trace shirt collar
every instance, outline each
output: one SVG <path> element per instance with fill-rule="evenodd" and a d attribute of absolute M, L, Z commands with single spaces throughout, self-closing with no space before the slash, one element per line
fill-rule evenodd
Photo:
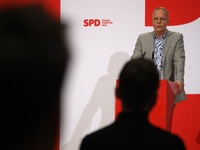
<path fill-rule="evenodd" d="M 163 41 L 164 40 L 166 35 L 166 31 L 162 36 Z M 155 40 L 156 39 L 160 39 L 162 38 L 158 38 L 156 34 L 154 33 Z"/>

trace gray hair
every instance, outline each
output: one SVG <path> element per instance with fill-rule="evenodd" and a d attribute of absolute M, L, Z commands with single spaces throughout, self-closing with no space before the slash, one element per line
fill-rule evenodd
<path fill-rule="evenodd" d="M 166 19 L 169 20 L 168 14 L 168 10 L 166 8 L 162 7 L 159 7 L 155 8 L 152 14 L 152 18 L 153 16 L 153 15 L 157 10 L 161 10 L 165 11 L 166 15 Z"/>

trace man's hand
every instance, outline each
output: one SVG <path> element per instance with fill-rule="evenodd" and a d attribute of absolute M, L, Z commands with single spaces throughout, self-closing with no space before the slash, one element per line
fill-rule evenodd
<path fill-rule="evenodd" d="M 180 81 L 176 81 L 177 85 L 178 84 L 180 92 L 182 92 L 182 91 L 184 87 L 184 83 L 183 83 Z"/>

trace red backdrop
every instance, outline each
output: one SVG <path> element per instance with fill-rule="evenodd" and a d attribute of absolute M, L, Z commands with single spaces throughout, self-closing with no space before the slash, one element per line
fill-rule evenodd
<path fill-rule="evenodd" d="M 60 0 L 0 0 L 0 5 L 1 9 L 3 7 L 5 8 L 6 6 L 15 5 L 20 5 L 18 6 L 22 5 L 37 4 L 41 4 L 45 6 L 49 11 L 52 15 L 59 19 L 60 17 Z"/>
<path fill-rule="evenodd" d="M 167 8 L 170 18 L 169 24 L 170 26 L 175 25 L 179 25 L 188 23 L 193 21 L 199 18 L 200 16 L 200 4 L 199 0 L 162 0 L 164 1 L 158 0 L 146 0 L 145 5 L 145 26 L 151 26 L 152 24 L 152 14 L 153 10 L 157 7 L 163 7 Z"/>

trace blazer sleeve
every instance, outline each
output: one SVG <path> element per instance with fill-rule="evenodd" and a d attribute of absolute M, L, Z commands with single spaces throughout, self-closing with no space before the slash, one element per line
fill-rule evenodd
<path fill-rule="evenodd" d="M 142 41 L 141 43 L 142 38 L 141 35 L 139 35 L 137 40 L 135 46 L 133 53 L 131 57 L 131 59 L 138 58 L 138 57 L 142 57 L 143 53 L 142 48 Z"/>
<path fill-rule="evenodd" d="M 175 72 L 175 81 L 180 81 L 184 83 L 184 75 L 185 69 L 184 71 L 185 65 L 185 53 L 184 44 L 183 35 L 181 34 L 179 34 L 179 37 L 175 48 L 174 59 L 174 68 L 175 66 L 174 70 L 175 68 L 174 74 Z"/>

